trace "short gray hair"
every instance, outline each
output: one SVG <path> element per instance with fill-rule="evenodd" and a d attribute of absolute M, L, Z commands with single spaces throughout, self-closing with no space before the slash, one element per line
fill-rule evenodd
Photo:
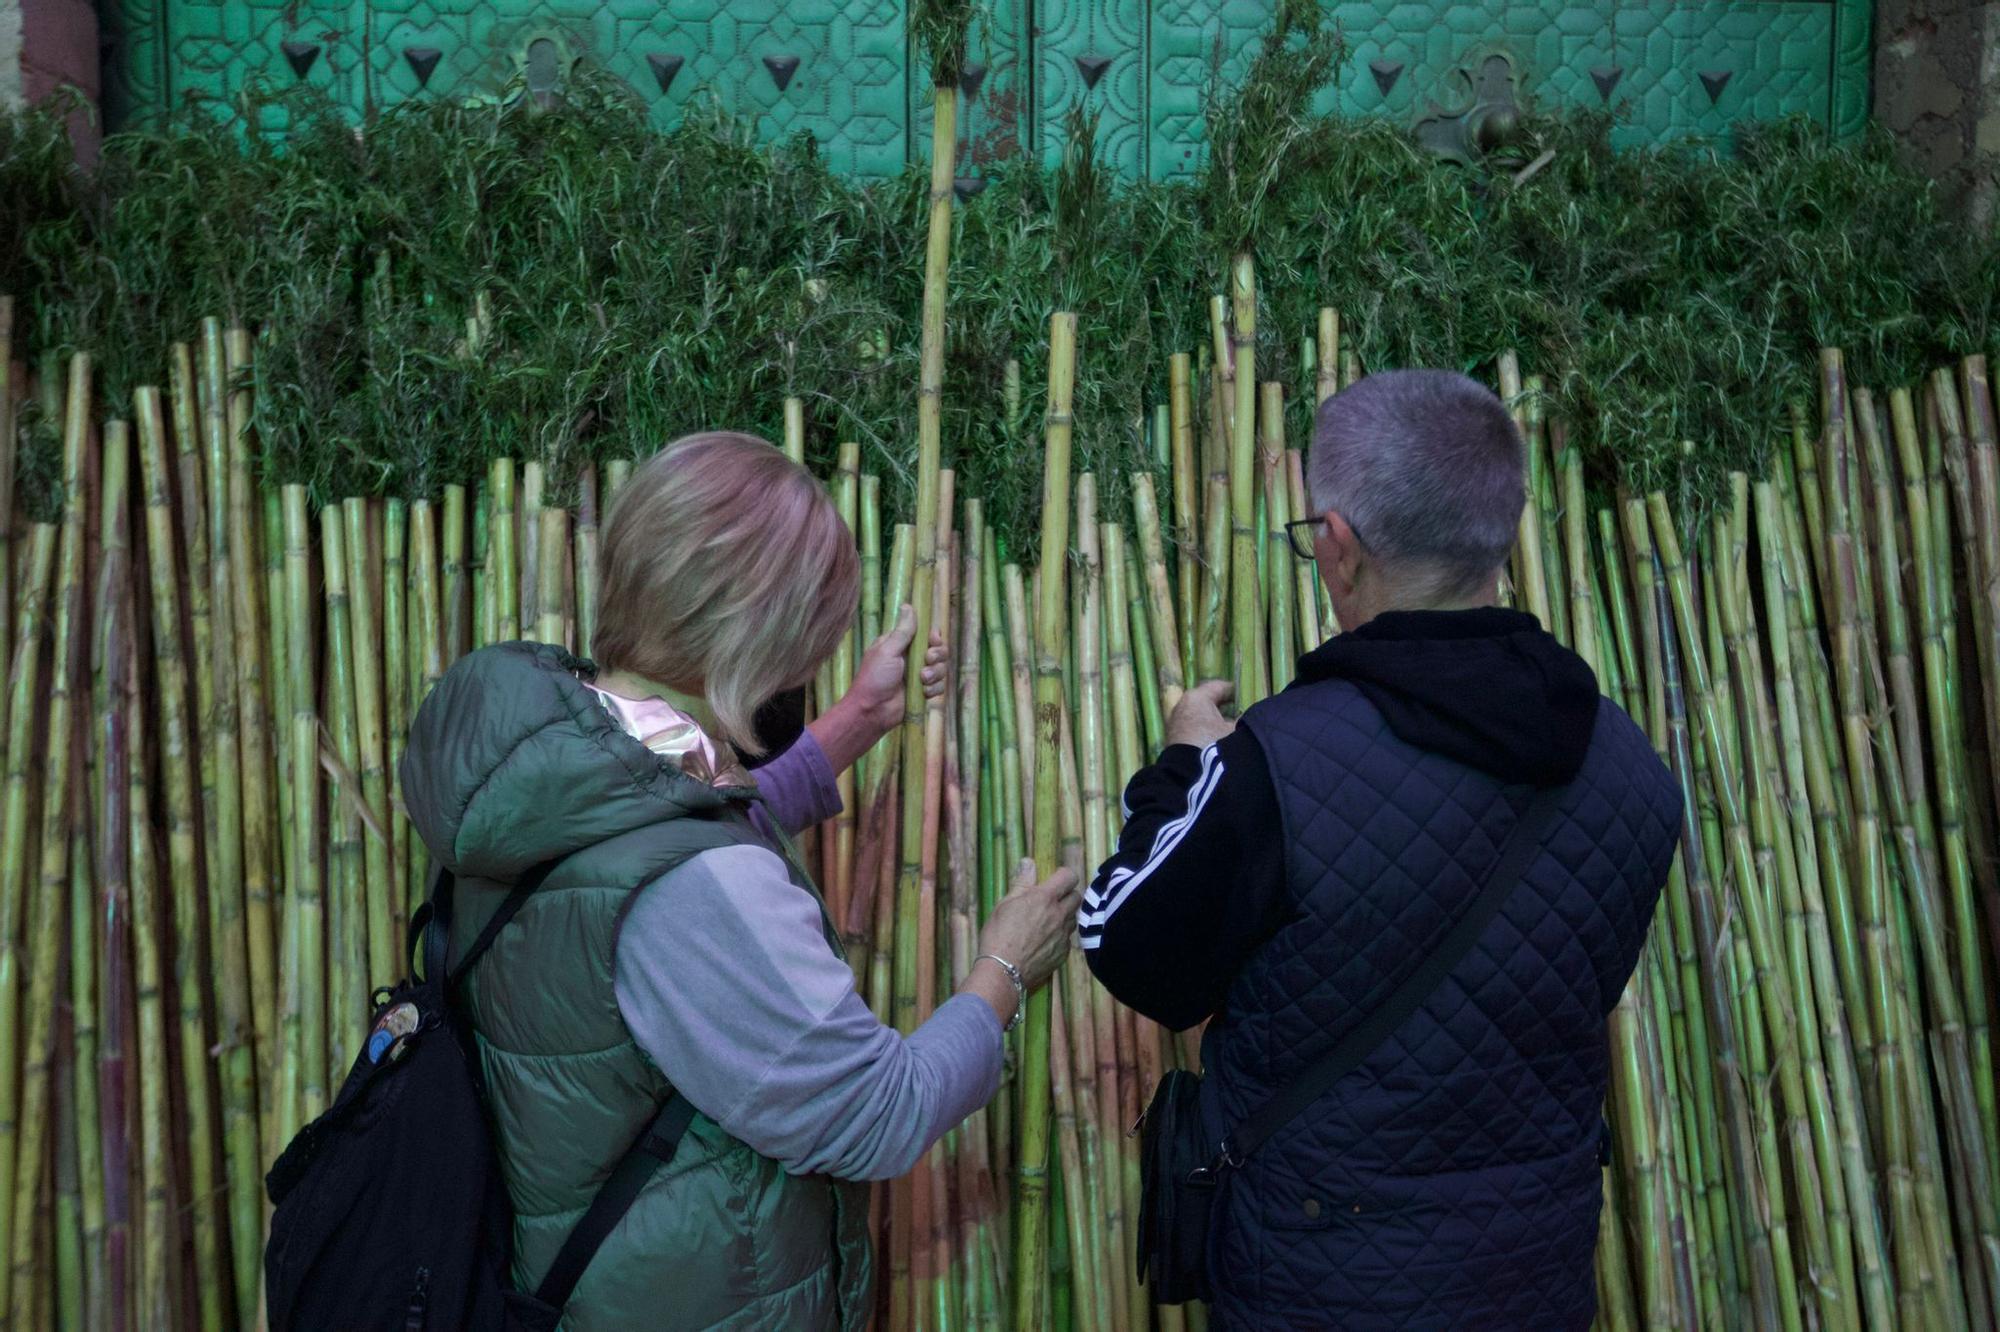
<path fill-rule="evenodd" d="M 1386 563 L 1426 567 L 1454 586 L 1473 583 L 1502 567 L 1512 549 L 1525 499 L 1524 456 L 1520 435 L 1507 409 L 1493 392 L 1462 374 L 1440 370 L 1397 370 L 1368 375 L 1325 401 L 1317 411 L 1309 462 L 1310 492 L 1315 514 L 1337 512 L 1348 522 L 1365 548 Z"/>

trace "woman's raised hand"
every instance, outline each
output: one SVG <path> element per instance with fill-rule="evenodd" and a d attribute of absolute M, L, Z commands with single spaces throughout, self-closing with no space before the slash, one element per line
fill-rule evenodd
<path fill-rule="evenodd" d="M 843 702 L 850 701 L 874 729 L 877 740 L 905 719 L 906 656 L 916 631 L 916 614 L 911 606 L 904 604 L 894 624 L 866 649 L 857 667 L 853 683 Z M 945 688 L 947 651 L 942 634 L 934 630 L 921 678 L 926 699 L 938 698 Z"/>

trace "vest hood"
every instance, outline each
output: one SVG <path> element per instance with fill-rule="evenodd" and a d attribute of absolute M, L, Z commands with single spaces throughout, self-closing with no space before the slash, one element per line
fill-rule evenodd
<path fill-rule="evenodd" d="M 581 680 L 595 672 L 590 664 L 548 644 L 508 643 L 478 650 L 455 663 L 423 703 L 414 720 L 400 771 L 408 814 L 427 847 L 454 873 L 507 882 L 534 866 L 647 825 L 723 806 L 746 793 L 711 788 L 669 766 L 623 731 Z"/>
<path fill-rule="evenodd" d="M 1580 769 L 1591 744 L 1600 706 L 1597 679 L 1587 663 L 1548 634 L 1531 615 L 1499 607 L 1451 611 L 1389 612 L 1336 637 L 1300 660 L 1300 684 L 1331 678 L 1351 680 L 1402 741 L 1476 768 L 1504 781 L 1556 786 L 1570 781 Z"/>

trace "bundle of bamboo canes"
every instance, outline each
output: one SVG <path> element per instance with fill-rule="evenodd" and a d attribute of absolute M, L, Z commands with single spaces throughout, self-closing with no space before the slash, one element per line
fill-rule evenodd
<path fill-rule="evenodd" d="M 413 710 L 458 655 L 519 636 L 587 649 L 595 618 L 598 521 L 631 463 L 556 478 L 539 460 L 496 460 L 476 487 L 325 503 L 258 477 L 250 336 L 209 319 L 133 397 L 129 421 L 101 412 L 88 355 L 8 375 L 0 400 L 0 515 L 11 515 L 15 409 L 28 399 L 61 428 L 63 508 L 53 521 L 0 525 L 0 639 L 8 650 L 0 820 L 0 1236 L 7 1320 L 20 1327 L 245 1327 L 257 1321 L 264 1162 L 329 1099 L 365 1031 L 371 986 L 393 978 L 426 858 L 399 806 L 398 761 Z M 1850 385 L 1830 349 L 1818 402 L 1762 479 L 1733 475 L 1723 496 L 1618 495 L 1593 503 L 1579 450 L 1510 355 L 1493 369 L 1528 442 L 1531 489 L 1505 593 L 1583 654 L 1686 785 L 1686 840 L 1638 971 L 1611 1018 L 1613 1165 L 1598 1264 L 1605 1328 L 1993 1328 L 2000 1319 L 2000 1171 L 1990 1029 L 2000 717 L 2000 441 L 1982 357 L 1881 394 Z M 1301 445 L 1285 433 L 1286 383 L 1256 361 L 1254 262 L 1239 255 L 1211 309 L 1212 346 L 1171 358 L 1144 468 L 1124 477 L 1071 473 L 1077 317 L 1057 312 L 1048 325 L 1042 526 L 1034 565 L 1018 563 L 940 458 L 936 418 L 950 227 L 934 227 L 918 417 L 916 512 L 897 522 L 853 445 L 839 446 L 829 488 L 861 547 L 864 592 L 856 624 L 817 682 L 815 707 L 846 690 L 861 647 L 907 602 L 952 645 L 951 688 L 927 704 L 913 681 L 907 723 L 842 778 L 845 809 L 806 843 L 862 992 L 886 1022 L 913 1028 L 970 964 L 977 928 L 1020 858 L 1089 871 L 1116 843 L 1120 784 L 1162 744 L 1165 717 L 1191 679 L 1231 677 L 1244 707 L 1289 682 L 1295 657 L 1336 629 L 1313 575 L 1286 551 L 1282 523 L 1307 511 Z M 1130 1126 L 1162 1069 L 1199 1063 L 1195 1038 L 1166 1033 L 1093 986 L 1077 954 L 1015 1033 L 1007 1090 L 877 1198 L 883 1328 L 1202 1328 L 1199 1308 L 1153 1310 L 1131 1270 L 1139 1168 Z M 1305 338 L 1312 394 L 1322 400 L 1361 372 L 1330 309 Z M 806 457 L 804 412 L 787 410 L 786 451 Z M 9 305 L 0 297 L 0 365 L 14 366 Z M 950 163 L 941 158 L 933 217 L 950 209 Z"/>

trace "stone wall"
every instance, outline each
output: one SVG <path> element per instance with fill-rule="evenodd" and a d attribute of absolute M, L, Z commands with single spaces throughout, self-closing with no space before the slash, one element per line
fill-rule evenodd
<path fill-rule="evenodd" d="M 1910 148 L 1921 165 L 1943 184 L 1952 200 L 1966 208 L 1969 219 L 1983 225 L 1993 219 L 1996 202 L 1995 172 L 2000 166 L 2000 4 L 1984 0 L 1879 0 L 1875 16 L 1874 116 Z"/>
<path fill-rule="evenodd" d="M 72 87 L 82 92 L 85 104 L 71 117 L 71 131 L 83 160 L 94 159 L 100 132 L 94 111 L 100 90 L 99 28 L 93 0 L 0 0 L 0 105 L 10 108 L 41 100 L 62 87 Z"/>

